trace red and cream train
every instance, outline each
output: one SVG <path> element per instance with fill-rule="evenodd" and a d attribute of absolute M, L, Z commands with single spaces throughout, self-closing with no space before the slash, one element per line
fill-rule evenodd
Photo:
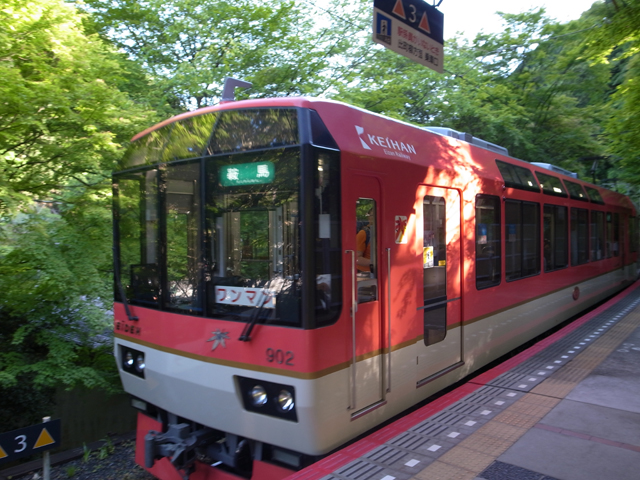
<path fill-rule="evenodd" d="M 139 411 L 136 460 L 160 479 L 282 478 L 570 317 L 628 285 L 636 276 L 636 210 L 627 197 L 582 181 L 549 165 L 531 164 L 509 157 L 505 149 L 454 131 L 413 126 L 337 102 L 302 97 L 229 102 L 177 116 L 136 135 L 119 171 L 114 174 L 115 304 L 115 351 L 123 384 Z M 356 233 L 368 212 L 372 272 L 356 269 Z"/>

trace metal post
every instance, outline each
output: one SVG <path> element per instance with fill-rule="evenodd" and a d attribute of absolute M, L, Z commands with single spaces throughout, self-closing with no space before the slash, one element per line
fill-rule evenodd
<path fill-rule="evenodd" d="M 50 480 L 50 455 L 48 450 L 47 450 L 43 452 L 43 480 Z M 51 419 L 51 417 L 47 416 L 48 417 L 43 417 L 43 423 L 48 423 Z"/>

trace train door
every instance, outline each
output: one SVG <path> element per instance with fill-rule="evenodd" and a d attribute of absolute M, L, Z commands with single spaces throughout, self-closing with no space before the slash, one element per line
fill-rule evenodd
<path fill-rule="evenodd" d="M 461 312 L 461 213 L 459 192 L 452 189 L 421 186 L 418 192 L 417 201 L 417 240 L 422 248 L 422 304 L 417 310 L 422 319 L 420 331 L 423 337 L 418 343 L 417 354 L 417 385 L 421 386 L 463 364 Z"/>
<path fill-rule="evenodd" d="M 368 407 L 375 405 L 383 400 L 383 366 L 382 351 L 383 325 L 381 276 L 380 249 L 379 239 L 382 238 L 380 228 L 381 203 L 380 186 L 375 178 L 355 175 L 346 199 L 347 211 L 345 228 L 347 232 L 352 232 L 345 242 L 347 249 L 345 253 L 349 272 L 347 277 L 350 290 L 351 330 L 352 343 L 350 347 L 351 358 L 350 373 L 350 409 L 353 415 L 366 412 Z"/>

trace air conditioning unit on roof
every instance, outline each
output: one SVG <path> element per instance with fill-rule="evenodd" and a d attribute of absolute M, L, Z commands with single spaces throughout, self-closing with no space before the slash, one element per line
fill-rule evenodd
<path fill-rule="evenodd" d="M 486 141 L 467 133 L 459 132 L 449 128 L 443 127 L 425 127 L 422 129 L 438 134 L 458 139 L 479 147 L 506 155 L 508 155 L 508 149 L 506 148 Z"/>

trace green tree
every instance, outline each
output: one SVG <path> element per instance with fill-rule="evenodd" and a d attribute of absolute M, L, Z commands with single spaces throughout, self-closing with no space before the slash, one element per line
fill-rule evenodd
<path fill-rule="evenodd" d="M 251 91 L 238 92 L 240 97 L 248 97 L 329 94 L 334 86 L 349 79 L 351 66 L 363 60 L 361 53 L 363 24 L 370 28 L 368 17 L 360 15 L 367 6 L 370 15 L 370 5 L 364 0 L 353 2 L 334 0 L 317 7 L 320 2 L 303 2 L 292 0 L 239 0 L 232 2 L 221 2 L 214 0 L 152 0 L 142 3 L 132 0 L 86 0 L 87 10 L 91 12 L 95 30 L 109 38 L 132 59 L 140 63 L 176 110 L 191 109 L 214 104 L 219 101 L 225 76 L 235 77 L 254 83 Z"/>
<path fill-rule="evenodd" d="M 120 142 L 148 121 L 149 112 L 138 107 L 114 86 L 123 74 L 119 56 L 99 39 L 84 35 L 80 17 L 74 7 L 65 4 L 60 0 L 7 0 L 0 13 L 0 75 L 3 79 L 0 85 L 0 160 L 0 209 L 16 206 L 34 195 L 48 195 L 70 179 L 89 185 L 101 181 L 120 155 Z"/>
<path fill-rule="evenodd" d="M 74 7 L 59 0 L 6 0 L 0 12 L 0 170 L 0 397 L 9 398 L 25 386 L 43 392 L 50 388 L 82 384 L 89 387 L 116 388 L 113 357 L 109 354 L 111 252 L 110 171 L 121 155 L 122 144 L 144 125 L 154 122 L 154 112 L 136 102 L 118 88 L 144 79 L 125 59 L 96 35 L 87 35 L 82 24 L 83 17 Z M 25 412 L 34 406 L 25 404 Z"/>
<path fill-rule="evenodd" d="M 603 107 L 607 96 L 608 69 L 591 66 L 584 58 L 584 32 L 579 32 L 583 28 L 575 23 L 558 24 L 545 18 L 543 10 L 516 15 L 504 15 L 507 27 L 502 34 L 491 37 L 480 37 L 475 41 L 483 60 L 493 77 L 492 82 L 507 87 L 511 93 L 511 100 L 521 108 L 522 116 L 517 126 L 525 134 L 526 142 L 511 148 L 512 153 L 528 160 L 555 164 L 584 174 L 586 166 L 581 159 L 602 155 L 604 151 L 602 140 Z"/>
<path fill-rule="evenodd" d="M 591 27 L 586 42 L 585 55 L 594 67 L 603 66 L 609 69 L 610 73 L 608 107 L 608 117 L 603 123 L 608 142 L 608 152 L 611 156 L 610 163 L 615 166 L 610 171 L 611 181 L 622 180 L 636 185 L 640 184 L 640 119 L 638 115 L 640 108 L 640 25 L 640 0 L 611 0 L 604 3 L 597 3 L 580 19 L 585 23 L 589 23 Z"/>

